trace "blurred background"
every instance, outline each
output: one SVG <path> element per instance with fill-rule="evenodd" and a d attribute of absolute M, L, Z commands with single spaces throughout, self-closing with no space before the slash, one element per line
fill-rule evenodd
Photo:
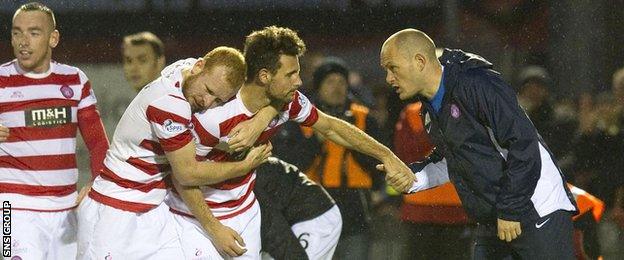
<path fill-rule="evenodd" d="M 379 50 L 384 40 L 396 31 L 409 27 L 419 29 L 431 36 L 438 47 L 458 48 L 481 55 L 491 63 L 518 92 L 520 102 L 558 159 L 569 181 L 605 201 L 606 213 L 597 224 L 585 229 L 585 257 L 613 254 L 624 260 L 624 191 L 622 187 L 624 168 L 624 108 L 624 73 L 616 73 L 624 64 L 624 1 L 610 1 L 452 0 L 289 0 L 281 1 L 241 0 L 51 0 L 42 2 L 55 11 L 61 42 L 53 52 L 53 60 L 80 67 L 91 80 L 106 129 L 110 139 L 119 118 L 135 94 L 123 76 L 121 45 L 123 36 L 142 31 L 151 31 L 164 41 L 167 64 L 182 58 L 202 56 L 213 47 L 224 45 L 241 48 L 245 36 L 253 30 L 272 25 L 294 28 L 307 44 L 308 51 L 301 61 L 304 93 L 314 98 L 313 75 L 326 57 L 339 57 L 348 68 L 349 98 L 370 108 L 370 114 L 381 128 L 380 140 L 397 150 L 396 144 L 405 143 L 394 133 L 401 125 L 401 113 L 410 102 L 401 102 L 385 84 L 385 75 L 379 64 Z M 445 211 L 434 212 L 431 217 L 413 215 L 421 205 L 397 195 L 382 184 L 371 188 L 367 231 L 370 236 L 369 259 L 430 259 L 434 258 L 461 259 L 469 258 L 472 232 L 471 221 L 460 216 L 442 221 L 436 216 L 452 214 Z M 11 20 L 14 10 L 28 1 L 0 0 L 0 60 L 4 62 L 13 59 L 10 37 Z M 80 166 L 83 184 L 89 174 L 84 144 L 80 143 Z M 454 208 L 458 205 L 425 205 L 430 208 Z"/>

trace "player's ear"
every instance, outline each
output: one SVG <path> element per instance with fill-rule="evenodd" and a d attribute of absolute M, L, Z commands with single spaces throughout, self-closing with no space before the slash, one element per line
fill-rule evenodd
<path fill-rule="evenodd" d="M 272 74 L 268 69 L 264 68 L 258 72 L 258 80 L 264 85 L 266 85 L 270 83 L 272 79 Z"/>
<path fill-rule="evenodd" d="M 58 44 L 60 40 L 60 34 L 58 30 L 53 30 L 50 36 L 49 40 L 49 44 L 50 48 L 55 48 Z"/>
<path fill-rule="evenodd" d="M 199 58 L 193 66 L 191 70 L 191 74 L 196 75 L 200 73 L 203 69 L 205 65 L 205 61 L 203 58 Z"/>
<path fill-rule="evenodd" d="M 419 53 L 416 53 L 413 58 L 414 63 L 415 61 L 416 68 L 420 71 L 422 71 L 425 67 L 427 63 L 427 58 L 423 55 Z"/>

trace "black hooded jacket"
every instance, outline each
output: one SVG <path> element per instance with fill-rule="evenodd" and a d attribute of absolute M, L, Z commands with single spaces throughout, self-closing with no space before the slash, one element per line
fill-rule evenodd
<path fill-rule="evenodd" d="M 533 221 L 558 209 L 576 211 L 576 204 L 565 184 L 565 179 L 554 159 L 533 125 L 519 105 L 514 91 L 502 78 L 500 74 L 492 69 L 493 65 L 480 56 L 457 50 L 446 49 L 440 59 L 444 67 L 442 80 L 445 91 L 440 112 L 436 114 L 428 100 L 423 99 L 425 106 L 424 124 L 436 146 L 436 152 L 447 160 L 449 178 L 454 185 L 468 214 L 479 223 L 491 225 L 495 224 L 497 218 L 515 221 Z"/>

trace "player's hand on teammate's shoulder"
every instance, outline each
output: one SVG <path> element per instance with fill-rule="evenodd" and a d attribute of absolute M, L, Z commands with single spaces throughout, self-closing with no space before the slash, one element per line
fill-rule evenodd
<path fill-rule="evenodd" d="M 225 254 L 232 257 L 240 256 L 247 251 L 245 244 L 242 238 L 236 231 L 231 228 L 220 223 L 216 223 L 207 230 L 215 246 L 220 253 Z"/>
<path fill-rule="evenodd" d="M 267 161 L 270 156 L 272 155 L 271 151 L 272 147 L 271 143 L 267 143 L 262 145 L 251 148 L 247 154 L 246 158 L 245 159 L 249 164 L 250 168 L 253 169 L 259 166 L 263 163 Z"/>
<path fill-rule="evenodd" d="M 394 156 L 383 161 L 383 164 L 378 165 L 377 169 L 386 173 L 385 179 L 388 184 L 398 191 L 404 192 L 404 193 L 408 192 L 410 188 L 416 180 L 415 175 L 404 163 Z"/>
<path fill-rule="evenodd" d="M 9 128 L 4 126 L 0 124 L 0 142 L 3 142 L 7 140 L 9 136 L 10 130 L 9 132 Z"/>

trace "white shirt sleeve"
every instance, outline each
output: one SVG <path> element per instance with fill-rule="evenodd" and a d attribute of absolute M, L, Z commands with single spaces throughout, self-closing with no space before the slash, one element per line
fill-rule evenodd
<path fill-rule="evenodd" d="M 407 193 L 413 193 L 426 190 L 435 187 L 439 186 L 445 183 L 449 182 L 448 170 L 447 165 L 446 158 L 436 163 L 431 163 L 427 165 L 420 171 L 416 173 L 416 179 L 417 179 Z"/>

